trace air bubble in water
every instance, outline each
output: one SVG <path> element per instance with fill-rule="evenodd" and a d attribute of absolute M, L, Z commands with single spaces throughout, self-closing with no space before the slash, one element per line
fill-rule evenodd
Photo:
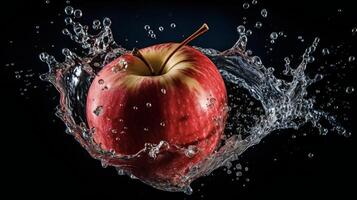
<path fill-rule="evenodd" d="M 66 6 L 65 9 L 65 13 L 68 15 L 72 15 L 74 10 L 72 6 Z"/>
<path fill-rule="evenodd" d="M 161 25 L 158 29 L 158 30 L 162 32 L 164 29 Z"/>
<path fill-rule="evenodd" d="M 246 32 L 247 37 L 248 36 L 252 35 L 252 32 L 249 28 Z"/>
<path fill-rule="evenodd" d="M 148 102 L 146 103 L 146 107 L 150 108 L 151 106 L 152 108 L 152 104 Z"/>
<path fill-rule="evenodd" d="M 163 88 L 160 90 L 162 94 L 166 94 L 166 89 Z"/>
<path fill-rule="evenodd" d="M 66 35 L 70 35 L 70 33 L 68 29 L 66 28 L 62 30 L 62 34 Z"/>
<path fill-rule="evenodd" d="M 64 21 L 65 21 L 66 25 L 72 24 L 73 22 L 71 18 L 70 17 L 66 17 Z"/>
<path fill-rule="evenodd" d="M 150 34 L 150 37 L 154 39 L 156 38 L 156 34 Z"/>
<path fill-rule="evenodd" d="M 79 9 L 77 9 L 73 11 L 73 14 L 75 18 L 79 18 L 82 17 L 82 11 Z"/>
<path fill-rule="evenodd" d="M 164 127 L 166 125 L 165 122 L 160 122 L 160 126 Z"/>
<path fill-rule="evenodd" d="M 257 23 L 256 21 L 255 28 L 261 29 L 260 28 L 262 27 L 262 23 L 258 21 Z"/>
<path fill-rule="evenodd" d="M 154 34 L 153 30 L 149 30 L 148 33 L 149 35 Z"/>
<path fill-rule="evenodd" d="M 258 2 L 257 0 L 252 0 L 252 5 L 256 5 Z"/>
<path fill-rule="evenodd" d="M 21 77 L 21 75 L 17 74 L 15 76 L 16 79 L 20 79 Z"/>
<path fill-rule="evenodd" d="M 355 61 L 355 57 L 353 56 L 349 56 L 348 61 L 351 62 Z"/>
<path fill-rule="evenodd" d="M 145 25 L 144 28 L 146 30 L 150 30 L 150 26 L 149 25 Z"/>
<path fill-rule="evenodd" d="M 250 7 L 249 3 L 245 2 L 243 5 L 244 10 L 245 9 L 248 9 Z"/>
<path fill-rule="evenodd" d="M 176 26 L 176 24 L 175 23 L 171 23 L 170 26 L 171 28 L 175 28 Z"/>
<path fill-rule="evenodd" d="M 346 93 L 349 94 L 353 93 L 354 91 L 354 87 L 350 86 L 349 85 L 346 89 Z"/>
<path fill-rule="evenodd" d="M 46 4 L 50 4 L 50 0 L 46 0 L 45 2 Z"/>
<path fill-rule="evenodd" d="M 261 16 L 265 18 L 267 17 L 268 13 L 269 12 L 265 9 L 262 9 L 261 12 Z"/>
<path fill-rule="evenodd" d="M 137 106 L 133 106 L 133 110 L 138 110 L 138 107 Z"/>

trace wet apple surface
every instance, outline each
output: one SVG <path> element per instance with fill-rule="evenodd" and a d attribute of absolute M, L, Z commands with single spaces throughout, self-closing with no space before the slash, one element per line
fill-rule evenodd
<path fill-rule="evenodd" d="M 94 130 L 94 140 L 102 149 L 122 155 L 135 155 L 149 145 L 156 146 L 160 144 L 160 154 L 144 154 L 131 160 L 111 160 L 107 163 L 118 167 L 139 178 L 144 181 L 164 183 L 174 186 L 181 183 L 183 178 L 189 169 L 209 156 L 218 147 L 224 128 L 227 115 L 227 96 L 224 82 L 219 72 L 210 59 L 194 48 L 184 45 L 201 33 L 198 31 L 189 39 L 179 44 L 175 43 L 161 44 L 134 51 L 117 58 L 103 68 L 92 82 L 87 99 L 87 118 L 89 126 Z"/>

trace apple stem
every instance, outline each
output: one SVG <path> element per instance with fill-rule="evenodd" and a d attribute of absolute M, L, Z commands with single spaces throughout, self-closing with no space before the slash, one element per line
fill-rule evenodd
<path fill-rule="evenodd" d="M 169 55 L 165 60 L 162 65 L 161 64 L 160 70 L 158 74 L 161 74 L 165 66 L 169 60 L 177 51 L 190 42 L 207 31 L 209 30 L 209 28 L 207 24 L 205 22 L 198 30 L 188 37 L 177 46 Z"/>
<path fill-rule="evenodd" d="M 154 69 L 152 67 L 147 61 L 141 53 L 139 49 L 135 48 L 134 48 L 132 52 L 133 55 L 137 57 L 146 65 L 149 70 L 151 74 L 151 75 L 155 75 Z"/>

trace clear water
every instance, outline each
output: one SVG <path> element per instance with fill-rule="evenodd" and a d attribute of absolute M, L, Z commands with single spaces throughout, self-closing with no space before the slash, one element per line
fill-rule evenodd
<path fill-rule="evenodd" d="M 316 109 L 314 98 L 308 96 L 307 88 L 324 77 L 319 73 L 313 78 L 309 78 L 306 74 L 306 69 L 310 63 L 314 61 L 313 55 L 318 47 L 319 38 L 315 38 L 302 55 L 300 64 L 296 66 L 291 66 L 289 57 L 284 59 L 285 65 L 284 73 L 287 79 L 279 79 L 274 74 L 274 68 L 265 66 L 259 57 L 252 55 L 252 51 L 246 50 L 248 38 L 252 31 L 241 25 L 236 28 L 240 36 L 236 43 L 229 49 L 222 51 L 206 48 L 195 47 L 210 58 L 216 65 L 225 80 L 229 95 L 229 117 L 222 143 L 218 150 L 202 162 L 198 164 L 186 175 L 181 178 L 181 184 L 177 186 L 145 182 L 156 188 L 169 191 L 182 191 L 189 194 L 193 191 L 189 184 L 198 178 L 209 174 L 216 169 L 225 166 L 231 166 L 233 161 L 237 160 L 242 153 L 250 147 L 258 144 L 262 139 L 273 131 L 290 128 L 297 129 L 306 123 L 310 123 L 319 130 L 320 135 L 325 135 L 329 130 L 319 123 L 323 119 L 328 122 L 336 133 L 345 136 L 352 134 L 340 126 L 335 117 L 324 111 Z M 147 154 L 154 158 L 164 150 L 168 148 L 173 148 L 189 157 L 195 154 L 197 150 L 193 145 L 185 149 L 180 149 L 163 140 L 158 144 L 146 144 L 142 150 L 132 155 L 120 155 L 114 152 L 102 150 L 94 141 L 92 135 L 96 131 L 88 129 L 85 116 L 86 94 L 93 78 L 100 69 L 114 59 L 130 51 L 121 46 L 114 41 L 112 32 L 110 27 L 112 23 L 110 19 L 106 18 L 102 21 L 96 20 L 90 25 L 82 25 L 74 19 L 82 17 L 82 11 L 69 6 L 64 9 L 67 16 L 64 21 L 71 28 L 62 30 L 63 34 L 67 35 L 81 47 L 83 51 L 76 53 L 68 49 L 61 50 L 66 60 L 59 62 L 52 56 L 45 53 L 40 54 L 39 58 L 49 66 L 48 73 L 41 75 L 40 78 L 53 84 L 60 94 L 60 104 L 57 109 L 56 115 L 66 124 L 67 128 L 66 132 L 74 136 L 77 141 L 89 152 L 92 157 L 101 161 L 104 168 L 113 159 L 131 159 L 141 154 Z M 272 43 L 285 34 L 273 32 L 268 36 Z M 146 24 L 143 29 L 148 32 L 148 36 L 155 39 L 157 34 Z M 118 166 L 114 166 L 120 175 L 127 175 L 136 178 Z M 264 18 L 268 16 L 267 10 L 263 9 L 260 13 Z M 346 93 L 354 93 L 354 87 L 347 87 Z M 258 29 L 263 25 L 258 21 L 254 26 Z M 329 49 L 322 49 L 323 55 L 329 54 Z M 159 27 L 155 32 L 164 32 L 164 27 Z M 177 24 L 173 23 L 167 28 L 175 28 Z M 249 4 L 243 5 L 244 9 L 249 9 Z M 236 169 L 242 169 L 241 165 L 236 165 Z M 237 177 L 241 176 L 242 172 L 238 171 Z M 96 32 L 94 35 L 88 32 Z M 354 57 L 348 59 L 354 61 Z"/>

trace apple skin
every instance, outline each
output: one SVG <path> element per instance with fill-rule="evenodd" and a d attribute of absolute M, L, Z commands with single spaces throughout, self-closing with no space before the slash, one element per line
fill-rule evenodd
<path fill-rule="evenodd" d="M 130 155 L 135 154 L 144 148 L 146 143 L 157 144 L 161 141 L 166 141 L 171 147 L 160 152 L 156 158 L 149 157 L 146 153 L 140 154 L 140 156 L 129 160 L 113 159 L 105 161 L 110 165 L 118 167 L 146 182 L 157 184 L 165 184 L 175 187 L 181 185 L 183 178 L 192 167 L 202 161 L 214 152 L 220 142 L 220 138 L 223 133 L 227 114 L 227 96 L 224 82 L 217 68 L 207 57 L 197 50 L 188 46 L 183 46 L 168 61 L 161 75 L 153 76 L 143 61 L 131 54 L 126 54 L 116 59 L 104 67 L 93 81 L 88 92 L 86 110 L 88 126 L 95 129 L 93 136 L 94 140 L 103 150 L 114 150 L 116 154 Z M 178 43 L 165 43 L 141 49 L 140 52 L 157 73 L 166 57 L 177 47 Z M 192 144 L 199 150 L 192 156 L 187 156 L 178 148 L 187 148 Z M 125 66 L 125 70 L 117 71 Z"/>

